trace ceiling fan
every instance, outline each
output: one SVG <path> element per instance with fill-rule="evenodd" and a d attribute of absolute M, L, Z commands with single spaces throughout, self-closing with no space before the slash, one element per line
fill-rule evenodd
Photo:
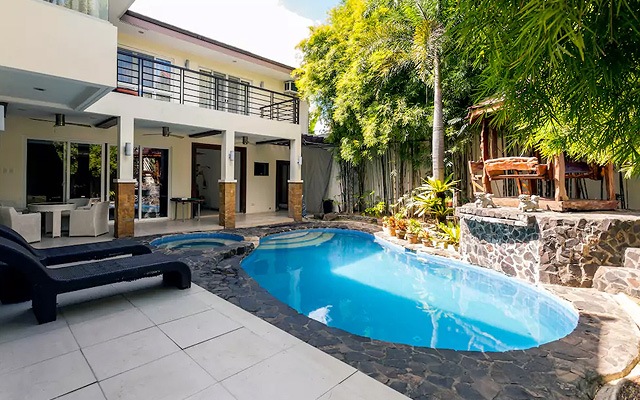
<path fill-rule="evenodd" d="M 162 128 L 162 132 L 160 133 L 153 133 L 143 134 L 143 136 L 154 136 L 161 135 L 164 137 L 174 137 L 182 139 L 184 138 L 184 136 L 178 135 L 171 133 L 169 127 L 167 126 L 163 126 Z"/>
<path fill-rule="evenodd" d="M 92 125 L 76 123 L 68 122 L 66 122 L 65 114 L 57 113 L 55 115 L 55 120 L 51 120 L 35 118 L 29 118 L 32 120 L 46 122 L 54 123 L 54 127 L 62 127 L 68 125 L 78 126 L 90 128 L 94 127 Z"/>

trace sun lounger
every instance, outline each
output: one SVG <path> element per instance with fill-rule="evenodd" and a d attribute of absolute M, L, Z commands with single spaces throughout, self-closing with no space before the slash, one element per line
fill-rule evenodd
<path fill-rule="evenodd" d="M 151 249 L 144 245 L 131 240 L 117 240 L 51 248 L 45 249 L 37 249 L 30 245 L 25 239 L 12 229 L 4 225 L 0 225 L 0 238 L 4 238 L 14 242 L 20 245 L 33 255 L 39 259 L 42 264 L 46 266 L 70 263 L 74 262 L 95 260 L 124 255 L 139 255 L 151 253 Z"/>
<path fill-rule="evenodd" d="M 191 284 L 191 272 L 187 265 L 171 256 L 160 253 L 155 253 L 133 257 L 119 258 L 99 261 L 58 268 L 48 268 L 35 256 L 18 244 L 4 238 L 0 238 L 0 262 L 14 274 L 20 275 L 22 284 L 9 288 L 13 291 L 28 292 L 32 300 L 33 311 L 39 324 L 55 321 L 56 317 L 57 294 L 65 293 L 125 281 L 130 281 L 162 274 L 164 283 L 183 289 L 189 288 Z M 0 293 L 1 301 L 4 293 Z"/>

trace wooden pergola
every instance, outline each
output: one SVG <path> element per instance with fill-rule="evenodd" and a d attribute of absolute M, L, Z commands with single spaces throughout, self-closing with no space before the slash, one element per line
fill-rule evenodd
<path fill-rule="evenodd" d="M 469 161 L 469 170 L 474 192 L 493 193 L 492 182 L 500 180 L 514 180 L 519 194 L 537 194 L 537 180 L 554 182 L 554 198 L 540 198 L 540 209 L 556 211 L 605 210 L 614 210 L 618 208 L 614 183 L 614 165 L 610 162 L 602 166 L 566 160 L 564 154 L 556 155 L 545 163 L 538 157 L 499 157 L 498 140 L 499 131 L 491 122 L 494 112 L 502 106 L 502 100 L 490 99 L 469 108 L 468 118 L 470 123 L 480 125 L 481 129 L 480 139 L 481 161 Z M 569 199 L 566 188 L 566 179 L 584 179 L 604 180 L 606 199 L 599 200 L 587 199 Z M 493 197 L 494 203 L 499 206 L 517 207 L 519 202 L 518 197 Z"/>

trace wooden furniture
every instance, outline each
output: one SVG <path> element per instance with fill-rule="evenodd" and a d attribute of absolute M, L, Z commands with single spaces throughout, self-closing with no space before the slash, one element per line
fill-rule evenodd
<path fill-rule="evenodd" d="M 519 194 L 535 194 L 535 186 L 530 183 L 534 180 L 542 180 L 549 179 L 549 169 L 547 164 L 539 164 L 537 157 L 503 157 L 484 161 L 484 170 L 490 181 L 509 179 L 514 179 L 517 185 Z M 491 190 L 490 184 L 486 189 Z"/>
<path fill-rule="evenodd" d="M 46 232 L 50 231 L 53 238 L 61 236 L 61 219 L 62 211 L 67 211 L 76 210 L 76 204 L 58 203 L 33 203 L 28 205 L 29 210 L 32 212 L 39 212 L 45 214 L 45 220 Z"/>

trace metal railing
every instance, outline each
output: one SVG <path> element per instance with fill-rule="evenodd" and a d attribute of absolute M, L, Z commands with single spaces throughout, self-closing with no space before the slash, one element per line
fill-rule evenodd
<path fill-rule="evenodd" d="M 269 90 L 251 85 L 234 78 L 225 78 L 208 73 L 195 71 L 160 60 L 142 56 L 123 51 L 118 51 L 117 80 L 118 87 L 116 91 L 122 93 L 182 104 L 197 106 L 231 113 L 258 116 L 262 118 L 299 124 L 299 101 L 297 97 Z"/>

